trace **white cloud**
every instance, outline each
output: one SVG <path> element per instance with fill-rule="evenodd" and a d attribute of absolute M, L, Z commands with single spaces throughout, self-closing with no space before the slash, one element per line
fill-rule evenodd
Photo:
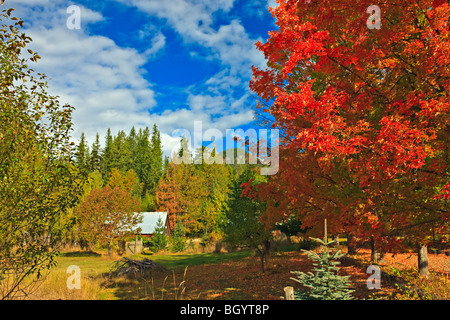
<path fill-rule="evenodd" d="M 34 1 L 14 0 L 9 3 L 13 7 L 19 3 L 23 5 L 16 11 L 16 16 L 24 17 L 27 35 L 33 39 L 28 48 L 38 53 L 42 58 L 37 64 L 29 66 L 39 72 L 45 73 L 50 79 L 49 84 L 49 93 L 60 96 L 60 102 L 72 104 L 76 109 L 73 115 L 74 129 L 74 138 L 78 139 L 82 131 L 86 134 L 88 141 L 94 142 L 96 132 L 104 135 L 108 127 L 114 132 L 121 130 L 128 130 L 133 125 L 152 124 L 148 110 L 156 106 L 155 95 L 151 85 L 144 77 L 146 71 L 143 67 L 149 55 L 158 51 L 164 46 L 164 39 L 163 35 L 158 35 L 149 51 L 141 54 L 136 49 L 119 47 L 112 39 L 98 35 L 90 35 L 84 28 L 89 24 L 103 20 L 102 14 L 81 6 L 81 16 L 82 26 L 81 30 L 69 30 L 66 25 L 67 14 L 66 10 L 69 4 L 62 0 L 54 0 L 50 3 L 45 1 Z"/>
<path fill-rule="evenodd" d="M 166 43 L 166 37 L 160 32 L 159 32 L 152 38 L 150 47 L 145 51 L 145 55 L 149 57 L 150 58 L 154 56 L 164 48 Z"/>
<path fill-rule="evenodd" d="M 68 103 L 76 107 L 73 117 L 75 127 L 74 138 L 78 139 L 84 131 L 89 142 L 93 142 L 98 131 L 103 139 L 108 127 L 114 135 L 120 130 L 129 131 L 133 125 L 138 129 L 157 124 L 161 132 L 165 153 L 169 154 L 180 138 L 172 137 L 173 130 L 184 128 L 192 131 L 194 121 L 202 121 L 203 129 L 215 128 L 225 133 L 226 129 L 242 126 L 252 121 L 254 113 L 244 106 L 248 98 L 247 81 L 250 75 L 250 66 L 264 60 L 254 46 L 256 39 L 251 38 L 237 19 L 217 28 L 213 28 L 213 13 L 220 11 L 226 13 L 233 7 L 233 0 L 204 0 L 191 3 L 186 0 L 161 1 L 157 0 L 117 0 L 137 7 L 142 11 L 166 20 L 182 37 L 186 43 L 204 46 L 221 65 L 220 71 L 200 85 L 201 91 L 194 85 L 186 89 L 187 94 L 186 107 L 175 110 L 155 111 L 156 104 L 154 86 L 146 79 L 144 66 L 148 60 L 163 52 L 166 46 L 166 37 L 160 29 L 147 25 L 136 33 L 141 40 L 150 42 L 150 48 L 143 52 L 133 48 L 120 47 L 109 37 L 91 34 L 89 25 L 109 19 L 102 14 L 80 5 L 81 11 L 81 30 L 70 30 L 65 26 L 68 15 L 66 9 L 73 2 L 62 0 L 9 0 L 9 5 L 18 8 L 15 16 L 24 17 L 27 34 L 34 40 L 29 47 L 43 58 L 36 64 L 31 66 L 38 72 L 42 72 L 51 78 L 49 82 L 50 93 L 60 96 L 61 103 Z M 236 99 L 234 92 L 237 87 L 241 92 Z"/>
<path fill-rule="evenodd" d="M 185 0 L 173 0 L 169 1 L 151 0 L 115 0 L 136 7 L 140 10 L 150 15 L 166 20 L 173 29 L 182 36 L 185 42 L 192 43 L 208 48 L 225 67 L 230 67 L 233 74 L 238 74 L 249 77 L 251 64 L 259 64 L 263 61 L 263 57 L 256 49 L 254 45 L 259 39 L 254 39 L 250 38 L 245 29 L 239 21 L 235 19 L 228 24 L 222 25 L 216 30 L 212 27 L 213 23 L 213 14 L 217 12 L 228 12 L 233 6 L 233 0 L 205 0 L 201 1 Z"/>
<path fill-rule="evenodd" d="M 215 13 L 227 13 L 234 6 L 234 1 L 230 0 L 225 1 L 209 0 L 198 1 L 192 0 L 173 0 L 169 1 L 151 0 L 115 0 L 135 7 L 151 16 L 163 19 L 179 34 L 191 50 L 190 54 L 197 59 L 213 60 L 217 61 L 221 68 L 218 72 L 201 84 L 194 85 L 188 90 L 189 94 L 186 103 L 190 106 L 191 114 L 199 118 L 199 111 L 214 117 L 215 124 L 207 123 L 217 127 L 230 128 L 240 125 L 247 124 L 253 120 L 252 113 L 245 105 L 250 96 L 247 82 L 251 79 L 251 65 L 263 65 L 265 61 L 263 55 L 256 49 L 255 44 L 260 38 L 255 39 L 248 34 L 240 21 L 236 19 L 215 27 L 213 18 Z M 193 51 L 196 45 L 208 49 L 205 51 Z M 175 122 L 185 125 L 189 120 L 185 118 L 182 122 Z M 186 114 L 187 110 L 181 113 Z M 174 114 L 170 116 L 176 118 Z"/>
<path fill-rule="evenodd" d="M 263 65 L 265 61 L 263 56 L 255 47 L 255 43 L 261 38 L 251 38 L 239 20 L 235 19 L 217 28 L 213 28 L 213 15 L 218 12 L 227 13 L 233 6 L 233 0 L 205 0 L 201 1 L 189 0 L 173 0 L 169 1 L 151 0 L 115 0 L 137 8 L 141 11 L 165 20 L 183 39 L 189 45 L 195 44 L 208 49 L 209 56 L 203 56 L 194 50 L 190 52 L 191 56 L 208 60 L 215 59 L 221 64 L 221 70 L 205 83 L 210 91 L 216 93 L 220 90 L 242 87 L 247 87 L 251 76 L 251 65 Z"/>

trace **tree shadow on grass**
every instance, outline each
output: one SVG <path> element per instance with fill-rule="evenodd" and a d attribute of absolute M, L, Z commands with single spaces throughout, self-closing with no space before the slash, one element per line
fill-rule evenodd
<path fill-rule="evenodd" d="M 184 299 L 185 280 L 172 272 L 163 273 L 159 272 L 149 272 L 144 274 L 139 274 L 132 276 L 122 276 L 109 278 L 105 279 L 103 286 L 107 289 L 112 290 L 112 294 L 119 300 L 173 300 Z"/>
<path fill-rule="evenodd" d="M 72 252 L 66 252 L 60 253 L 60 256 L 63 257 L 100 257 L 101 255 L 102 254 L 92 251 L 74 251 Z"/>

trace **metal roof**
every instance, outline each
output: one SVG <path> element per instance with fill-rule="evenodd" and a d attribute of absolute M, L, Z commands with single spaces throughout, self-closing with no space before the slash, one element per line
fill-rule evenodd
<path fill-rule="evenodd" d="M 143 216 L 143 221 L 135 226 L 141 228 L 141 234 L 153 234 L 159 218 L 160 218 L 160 216 L 164 226 L 165 226 L 167 217 L 167 212 L 141 212 Z"/>

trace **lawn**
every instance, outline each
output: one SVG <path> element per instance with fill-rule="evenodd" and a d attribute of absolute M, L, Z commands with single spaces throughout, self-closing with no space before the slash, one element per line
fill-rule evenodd
<path fill-rule="evenodd" d="M 135 255 L 131 258 L 138 259 L 146 258 L 162 265 L 167 268 L 175 270 L 183 269 L 187 266 L 194 266 L 206 264 L 214 264 L 219 263 L 230 260 L 237 260 L 242 259 L 251 255 L 253 252 L 247 250 L 241 251 L 226 253 L 217 254 L 215 253 L 206 253 L 176 254 L 145 254 Z"/>
<path fill-rule="evenodd" d="M 115 261 L 120 260 L 118 256 L 110 258 L 105 252 L 93 253 L 67 252 L 62 254 L 56 258 L 57 265 L 53 268 L 45 279 L 30 298 L 39 299 L 129 300 L 142 299 L 241 299 L 245 300 L 260 299 L 282 299 L 284 287 L 289 286 L 299 287 L 297 283 L 291 279 L 295 270 L 307 271 L 311 269 L 312 265 L 305 253 L 297 251 L 283 252 L 273 252 L 266 263 L 266 272 L 261 274 L 259 258 L 255 256 L 248 250 L 229 253 L 157 254 L 142 254 L 131 257 L 135 259 L 147 258 L 171 270 L 164 274 L 155 274 L 130 278 L 125 277 L 109 278 L 108 272 Z M 369 290 L 366 285 L 366 281 L 369 276 L 364 268 L 347 264 L 341 266 L 340 273 L 351 277 L 355 297 L 359 299 L 390 297 L 402 298 L 392 283 L 382 282 L 382 290 Z M 69 290 L 65 284 L 69 275 L 66 268 L 74 264 L 81 268 L 81 289 Z M 439 282 L 442 289 L 449 290 L 449 282 Z"/>

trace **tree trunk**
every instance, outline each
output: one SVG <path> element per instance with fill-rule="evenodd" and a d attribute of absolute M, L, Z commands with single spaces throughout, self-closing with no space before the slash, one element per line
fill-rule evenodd
<path fill-rule="evenodd" d="M 109 241 L 107 244 L 108 253 L 109 254 L 107 255 L 111 257 L 112 254 L 111 245 Z"/>
<path fill-rule="evenodd" d="M 428 261 L 427 246 L 423 245 L 418 247 L 418 266 L 419 274 L 423 277 L 428 278 L 429 274 L 428 265 Z"/>
<path fill-rule="evenodd" d="M 334 237 L 334 243 L 335 241 L 334 246 L 337 248 L 339 248 L 339 243 L 340 245 L 339 238 L 339 234 L 335 234 Z"/>
<path fill-rule="evenodd" d="M 372 238 L 370 242 L 371 248 L 371 262 L 376 263 L 377 263 L 381 260 L 382 256 L 376 249 L 375 240 Z"/>
<path fill-rule="evenodd" d="M 353 242 L 353 235 L 349 233 L 347 235 L 347 251 L 349 255 L 355 255 L 356 253 L 356 248 Z"/>
<path fill-rule="evenodd" d="M 265 256 L 264 252 L 260 254 L 262 255 L 260 257 L 261 267 L 261 272 L 263 273 L 265 272 L 264 267 L 264 262 Z"/>
<path fill-rule="evenodd" d="M 265 256 L 266 263 L 267 261 L 268 256 L 269 258 L 270 252 L 270 242 L 269 240 L 265 240 L 264 243 L 264 251 L 263 255 Z"/>

